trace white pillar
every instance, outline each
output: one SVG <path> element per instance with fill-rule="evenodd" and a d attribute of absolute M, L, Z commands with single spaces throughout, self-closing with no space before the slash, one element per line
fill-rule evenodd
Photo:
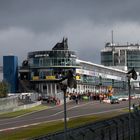
<path fill-rule="evenodd" d="M 49 93 L 49 84 L 47 84 L 47 95 L 51 95 Z"/>
<path fill-rule="evenodd" d="M 56 96 L 57 92 L 57 84 L 54 84 L 54 93 Z"/>
<path fill-rule="evenodd" d="M 51 85 L 50 83 L 50 92 L 52 96 L 54 96 L 53 93 L 52 83 Z"/>

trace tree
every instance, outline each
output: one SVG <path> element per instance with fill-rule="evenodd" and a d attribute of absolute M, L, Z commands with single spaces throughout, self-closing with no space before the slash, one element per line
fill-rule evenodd
<path fill-rule="evenodd" d="M 4 82 L 0 82 L 0 98 L 7 97 L 8 89 L 8 83 Z"/>

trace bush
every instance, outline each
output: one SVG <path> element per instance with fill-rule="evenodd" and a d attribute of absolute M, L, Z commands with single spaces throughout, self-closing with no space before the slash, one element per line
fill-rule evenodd
<path fill-rule="evenodd" d="M 8 91 L 8 84 L 5 82 L 0 82 L 0 98 L 7 97 Z"/>

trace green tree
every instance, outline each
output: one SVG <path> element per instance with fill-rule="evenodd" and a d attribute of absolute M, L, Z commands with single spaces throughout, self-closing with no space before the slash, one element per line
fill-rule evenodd
<path fill-rule="evenodd" d="M 0 82 L 0 98 L 7 97 L 8 91 L 8 83 L 4 82 Z"/>

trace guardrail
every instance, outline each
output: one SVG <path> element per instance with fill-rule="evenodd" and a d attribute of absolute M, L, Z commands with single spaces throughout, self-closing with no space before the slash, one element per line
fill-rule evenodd
<path fill-rule="evenodd" d="M 68 129 L 67 134 L 67 140 L 128 140 L 130 136 L 129 125 L 129 114 L 123 114 L 125 115 L 118 116 L 113 118 L 109 120 L 102 121 L 89 124 L 76 128 L 72 129 Z M 140 111 L 136 111 L 136 112 L 131 113 L 131 139 L 134 140 L 140 140 Z M 63 140 L 64 138 L 64 132 L 59 132 L 55 133 L 44 136 L 34 138 L 31 140 Z"/>
<path fill-rule="evenodd" d="M 10 96 L 12 97 L 0 98 L 0 113 L 2 113 L 6 112 L 11 111 L 12 108 L 16 108 L 18 105 L 18 96 Z"/>

